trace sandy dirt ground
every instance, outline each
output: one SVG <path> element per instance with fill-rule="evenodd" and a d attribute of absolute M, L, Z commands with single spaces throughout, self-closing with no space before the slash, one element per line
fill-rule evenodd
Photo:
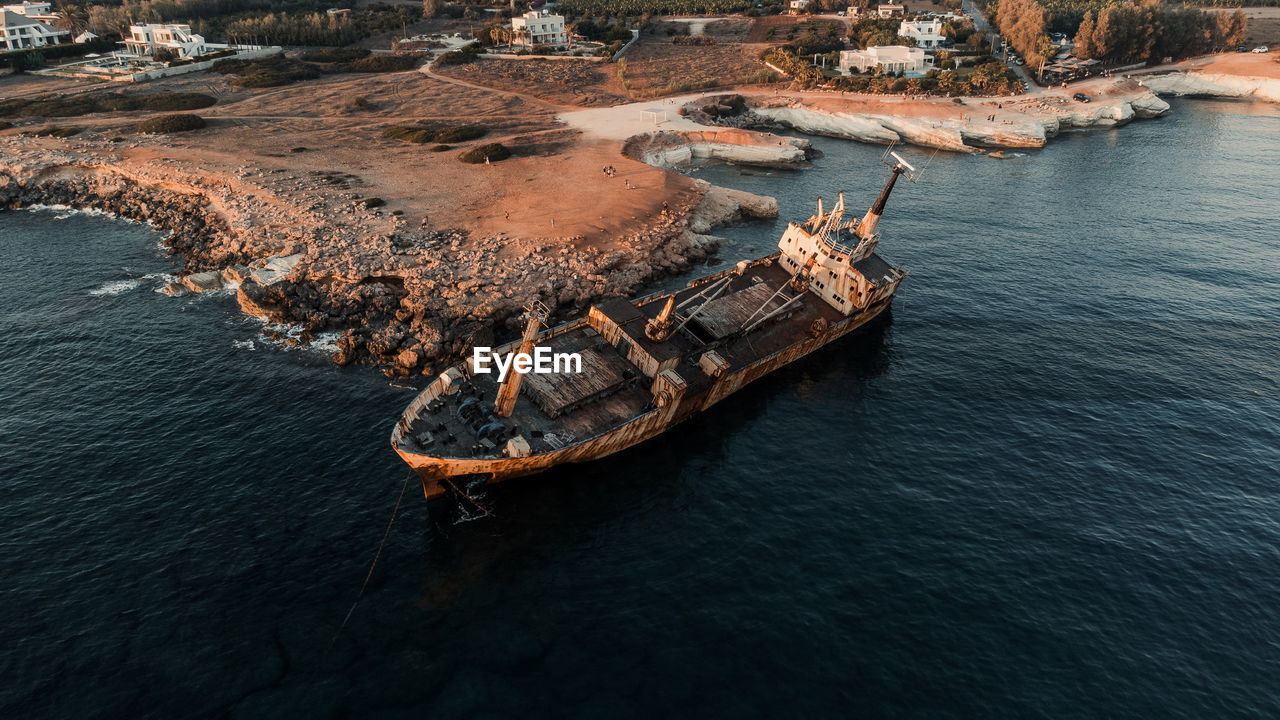
<path fill-rule="evenodd" d="M 1178 63 L 1154 67 L 1134 75 L 1174 71 L 1187 71 L 1192 70 L 1242 76 L 1280 79 L 1280 48 L 1273 47 L 1271 52 L 1263 54 L 1253 53 L 1225 53 L 1197 58 Z"/>
<path fill-rule="evenodd" d="M 693 194 L 691 181 L 621 156 L 619 144 L 603 145 L 555 122 L 554 113 L 562 107 L 531 98 L 444 81 L 417 71 L 375 76 L 336 76 L 274 89 L 244 90 L 233 88 L 223 76 L 200 74 L 116 90 L 143 91 L 175 90 L 207 93 L 219 98 L 218 104 L 197 113 L 211 122 L 208 130 L 165 136 L 139 136 L 130 129 L 145 113 L 110 113 L 52 120 L 16 119 L 20 124 L 0 136 L 50 124 L 86 128 L 78 138 L 46 141 L 59 146 L 72 146 L 81 139 L 124 137 L 120 146 L 137 158 L 167 157 L 216 170 L 234 170 L 248 164 L 265 172 L 280 168 L 301 172 L 342 172 L 355 177 L 349 182 L 362 196 L 384 199 L 383 213 L 399 213 L 410 227 L 464 228 L 480 235 L 499 233 L 528 238 L 574 238 L 575 242 L 603 246 L 655 219 L 665 203 L 673 204 Z M 430 152 L 426 146 L 381 137 L 382 130 L 391 125 L 412 125 L 426 122 L 483 124 L 489 135 L 445 152 Z M 12 85 L 0 80 L 0 97 L 84 88 L 61 79 L 39 80 L 29 76 Z M 464 164 L 456 157 L 469 146 L 500 141 L 513 149 L 515 157 L 491 164 Z M 363 96 L 372 107 L 366 110 L 355 107 L 354 98 Z M 606 164 L 618 169 L 611 178 L 601 171 Z"/>

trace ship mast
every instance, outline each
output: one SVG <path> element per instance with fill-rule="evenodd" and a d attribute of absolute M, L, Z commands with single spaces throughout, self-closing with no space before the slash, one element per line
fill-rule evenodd
<path fill-rule="evenodd" d="M 895 152 L 886 151 L 886 156 L 891 155 L 896 161 L 891 170 L 891 175 L 875 202 L 857 225 L 855 232 L 858 237 L 863 240 L 869 240 L 874 237 L 876 227 L 883 212 L 890 194 L 899 176 L 905 173 L 912 182 L 918 179 L 919 174 L 913 166 Z"/>
<path fill-rule="evenodd" d="M 510 417 L 514 409 L 524 374 L 517 369 L 517 364 L 513 362 L 508 377 L 500 386 L 495 401 L 495 414 L 500 417 Z M 526 312 L 527 322 L 516 356 L 529 356 L 533 351 L 540 326 L 545 323 L 548 313 L 546 307 L 536 301 L 528 307 Z"/>

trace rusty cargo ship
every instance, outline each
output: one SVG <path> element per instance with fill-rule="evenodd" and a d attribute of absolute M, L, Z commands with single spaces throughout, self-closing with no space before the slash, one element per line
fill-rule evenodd
<path fill-rule="evenodd" d="M 510 371 L 501 383 L 495 373 L 479 372 L 473 357 L 446 370 L 412 401 L 392 430 L 391 447 L 419 475 L 426 498 L 477 486 L 541 472 L 556 465 L 600 459 L 653 438 L 765 375 L 795 361 L 869 323 L 887 310 L 906 272 L 877 255 L 877 227 L 895 183 L 903 173 L 913 179 L 914 168 L 894 152 L 889 178 L 871 208 L 860 218 L 847 215 L 842 193 L 829 211 L 818 198 L 816 213 L 805 221 L 788 223 L 775 253 L 693 281 L 679 291 L 657 293 L 633 300 L 619 298 L 593 305 L 586 316 L 547 329 L 545 309 L 531 308 L 522 338 L 492 350 L 498 357 L 511 353 L 531 355 L 537 347 L 577 355 L 581 365 L 547 373 Z"/>

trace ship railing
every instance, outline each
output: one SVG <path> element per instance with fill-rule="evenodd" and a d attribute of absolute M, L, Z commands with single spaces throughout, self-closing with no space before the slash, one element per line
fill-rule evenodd
<path fill-rule="evenodd" d="M 437 399 L 441 394 L 444 381 L 443 377 L 438 377 L 413 400 L 402 414 L 393 434 L 393 443 L 398 444 L 401 439 L 409 434 L 410 428 L 422 415 L 428 404 Z"/>

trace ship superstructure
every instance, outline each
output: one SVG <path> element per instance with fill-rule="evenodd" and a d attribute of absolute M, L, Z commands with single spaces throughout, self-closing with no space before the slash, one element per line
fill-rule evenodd
<path fill-rule="evenodd" d="M 885 311 L 906 274 L 877 255 L 879 221 L 896 180 L 915 169 L 895 153 L 889 179 L 871 208 L 860 218 L 847 216 L 842 193 L 829 211 L 819 198 L 815 215 L 802 222 L 788 223 L 775 253 L 693 281 L 680 291 L 658 293 L 634 300 L 620 298 L 593 305 L 586 316 L 546 329 L 546 308 L 531 305 L 522 339 L 494 349 L 495 354 L 532 353 L 537 347 L 577 355 L 581 368 L 545 373 L 511 371 L 502 383 L 495 374 L 480 372 L 473 357 L 445 371 L 409 405 L 391 434 L 391 446 L 419 475 L 427 498 L 480 481 L 491 482 L 539 472 L 558 464 L 594 460 L 643 442 L 712 405 L 751 382 L 863 326 Z"/>

